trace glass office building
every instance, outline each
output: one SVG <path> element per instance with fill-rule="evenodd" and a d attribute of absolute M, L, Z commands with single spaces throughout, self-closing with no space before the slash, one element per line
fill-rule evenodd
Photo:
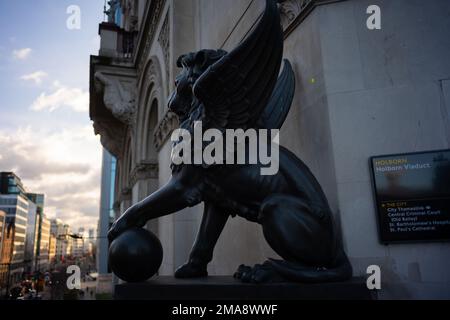
<path fill-rule="evenodd" d="M 34 227 L 34 235 L 30 234 L 30 243 L 33 242 L 33 260 L 34 270 L 43 270 L 47 268 L 49 263 L 49 252 L 50 230 L 50 221 L 45 217 L 44 210 L 45 197 L 43 194 L 27 193 L 27 197 L 34 203 L 36 204 L 37 208 L 35 215 L 36 219 L 35 223 L 33 226 L 29 226 L 29 230 Z"/>
<path fill-rule="evenodd" d="M 12 253 L 10 259 L 7 263 L 11 263 L 11 269 L 10 276 L 13 281 L 19 281 L 26 267 L 25 258 L 25 246 L 29 211 L 36 210 L 35 205 L 22 194 L 0 194 L 0 209 L 6 213 L 6 218 L 5 220 L 6 224 L 13 226 L 14 230 L 14 236 L 12 242 Z"/>
<path fill-rule="evenodd" d="M 97 257 L 98 269 L 100 274 L 109 274 L 107 261 L 108 249 L 107 233 L 115 217 L 113 208 L 114 202 L 116 168 L 116 159 L 108 152 L 105 149 L 103 153 L 102 172 L 101 192 L 100 207 L 100 211 L 97 246 Z"/>
<path fill-rule="evenodd" d="M 10 249 L 6 253 L 4 249 L 2 254 L 8 256 L 2 258 L 3 263 L 10 265 L 10 273 L 9 271 L 10 280 L 14 283 L 20 281 L 24 274 L 28 272 L 32 272 L 36 255 L 36 236 L 39 230 L 40 215 L 43 209 L 43 195 L 31 195 L 27 194 L 20 178 L 12 172 L 0 172 L 0 209 L 6 213 L 5 223 L 9 229 Z"/>
<path fill-rule="evenodd" d="M 0 255 L 2 251 L 3 236 L 5 224 L 6 214 L 4 211 L 0 211 Z"/>

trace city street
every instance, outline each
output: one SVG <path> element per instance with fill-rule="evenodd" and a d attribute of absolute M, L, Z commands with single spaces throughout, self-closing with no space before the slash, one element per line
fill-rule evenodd
<path fill-rule="evenodd" d="M 90 281 L 86 282 L 82 282 L 81 286 L 80 299 L 78 300 L 96 300 L 96 282 L 94 281 Z"/>

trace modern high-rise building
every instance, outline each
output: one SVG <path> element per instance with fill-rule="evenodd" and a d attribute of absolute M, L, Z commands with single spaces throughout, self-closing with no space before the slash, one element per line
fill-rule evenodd
<path fill-rule="evenodd" d="M 62 220 L 58 219 L 51 219 L 51 226 L 50 230 L 51 234 L 55 235 L 56 237 L 61 234 L 63 233 L 63 228 L 64 224 L 63 224 Z"/>
<path fill-rule="evenodd" d="M 13 283 L 20 281 L 24 272 L 25 272 L 28 264 L 25 256 L 27 228 L 28 224 L 28 217 L 32 214 L 32 210 L 36 211 L 36 205 L 27 198 L 25 190 L 19 177 L 11 172 L 2 172 L 0 175 L 0 210 L 6 211 L 6 223 L 12 225 L 9 227 L 14 229 L 13 235 L 12 252 L 10 262 L 10 278 Z"/>
<path fill-rule="evenodd" d="M 84 227 L 80 227 L 78 230 L 78 234 L 76 235 L 80 238 L 73 239 L 73 244 L 74 248 L 72 249 L 73 251 L 73 256 L 76 257 L 82 257 L 88 252 L 89 246 L 88 248 L 89 239 L 87 239 L 88 235 Z"/>
<path fill-rule="evenodd" d="M 6 213 L 4 211 L 0 211 L 0 255 L 2 251 L 3 235 L 5 224 L 6 217 Z M 1 260 L 1 255 L 0 258 Z"/>
<path fill-rule="evenodd" d="M 11 172 L 0 172 L 0 194 L 26 194 L 25 189 L 22 183 L 20 178 L 18 176 Z"/>
<path fill-rule="evenodd" d="M 56 262 L 61 262 L 63 261 L 72 254 L 72 247 L 73 243 L 71 235 L 70 237 L 71 232 L 70 227 L 62 222 L 60 219 L 52 219 L 51 222 L 50 232 L 56 237 L 56 245 L 55 254 Z"/>
<path fill-rule="evenodd" d="M 4 275 L 6 275 L 7 270 L 7 266 L 3 264 L 2 259 L 3 261 L 2 255 L 2 251 L 4 236 L 4 232 L 6 223 L 6 214 L 4 211 L 0 211 L 0 288 L 4 287 L 3 286 L 3 283 Z"/>
<path fill-rule="evenodd" d="M 101 189 L 100 208 L 100 215 L 98 224 L 97 247 L 97 253 L 96 257 L 97 263 L 97 269 L 99 274 L 98 281 L 98 291 L 108 291 L 111 284 L 111 274 L 108 265 L 108 254 L 109 244 L 107 238 L 107 234 L 114 219 L 114 212 L 113 208 L 114 202 L 116 168 L 116 160 L 108 151 L 104 150 L 103 152 L 102 167 Z"/>
<path fill-rule="evenodd" d="M 50 234 L 51 224 L 49 219 L 42 213 L 39 225 L 38 240 L 38 248 L 37 246 L 38 251 L 36 255 L 36 269 L 40 271 L 45 271 L 49 266 L 49 261 L 50 239 Z"/>
<path fill-rule="evenodd" d="M 32 200 L 28 200 L 28 216 L 26 233 L 25 244 L 25 250 L 24 261 L 26 265 L 26 272 L 30 273 L 34 271 L 35 260 L 38 254 L 36 250 L 36 246 L 38 245 L 38 238 L 40 218 L 41 216 L 36 205 Z"/>
<path fill-rule="evenodd" d="M 72 249 L 73 245 L 73 241 L 71 236 L 70 236 L 72 233 L 71 227 L 69 225 L 65 224 L 64 227 L 64 232 L 63 234 L 65 246 L 65 257 L 69 257 L 72 255 L 73 251 Z"/>
<path fill-rule="evenodd" d="M 85 241 L 85 250 L 89 255 L 93 255 L 95 256 L 97 254 L 96 249 L 96 241 L 97 243 L 96 231 L 94 228 L 90 228 L 88 231 L 88 241 Z M 95 248 L 95 252 L 94 250 Z"/>
<path fill-rule="evenodd" d="M 5 287 L 8 281 L 8 275 L 10 274 L 11 266 L 11 261 L 13 253 L 14 228 L 14 224 L 9 223 L 5 217 L 2 238 L 2 244 L 0 254 L 0 286 L 1 288 Z"/>
<path fill-rule="evenodd" d="M 71 238 L 70 237 L 72 246 L 71 249 L 71 256 L 74 258 L 79 258 L 83 257 L 85 252 L 84 243 L 84 239 L 83 239 L 81 234 L 78 234 L 79 238 Z"/>
<path fill-rule="evenodd" d="M 56 253 L 56 251 L 57 239 L 55 234 L 51 233 L 50 235 L 49 244 L 49 258 L 48 258 L 50 267 L 55 261 Z"/>
<path fill-rule="evenodd" d="M 45 197 L 43 194 L 27 193 L 27 197 L 34 203 L 35 203 L 37 207 L 35 217 L 35 221 L 28 225 L 28 230 L 31 230 L 34 224 L 34 237 L 30 236 L 29 238 L 27 235 L 27 245 L 32 242 L 34 243 L 33 248 L 33 262 L 34 270 L 38 270 L 42 271 L 48 267 L 48 247 L 50 235 L 50 223 L 48 219 L 46 219 L 44 212 Z"/>
<path fill-rule="evenodd" d="M 89 239 L 93 240 L 95 237 L 95 230 L 96 229 L 93 228 L 89 229 L 88 233 Z"/>

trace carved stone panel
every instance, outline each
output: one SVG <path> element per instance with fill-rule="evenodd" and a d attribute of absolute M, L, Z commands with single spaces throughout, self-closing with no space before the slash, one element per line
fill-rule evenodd
<path fill-rule="evenodd" d="M 155 131 L 154 138 L 154 142 L 155 148 L 159 151 L 167 140 L 168 140 L 173 131 L 179 127 L 179 122 L 178 118 L 174 113 L 170 112 L 168 112 L 163 119 L 159 124 Z"/>
<path fill-rule="evenodd" d="M 145 63 L 150 51 L 153 40 L 154 40 L 157 29 L 158 24 L 167 0 L 153 0 L 150 5 L 149 16 L 146 20 L 147 24 L 144 29 L 145 40 L 143 40 L 143 47 L 139 55 L 137 63 L 137 68 L 140 72 L 143 70 Z"/>
<path fill-rule="evenodd" d="M 159 167 L 157 163 L 140 163 L 135 167 L 131 173 L 130 178 L 130 186 L 134 186 L 137 182 L 141 180 L 152 179 L 158 179 L 159 175 Z"/>
<path fill-rule="evenodd" d="M 159 44 L 160 44 L 163 51 L 164 57 L 165 68 L 166 78 L 166 92 L 169 92 L 170 88 L 169 89 L 170 75 L 170 31 L 169 18 L 169 14 L 167 14 L 162 27 L 158 40 Z"/>
<path fill-rule="evenodd" d="M 313 0 L 286 0 L 282 2 L 281 2 L 280 6 L 281 20 L 282 25 L 284 29 L 287 29 L 291 23 L 295 21 L 295 19 L 299 16 L 303 9 L 307 7 L 309 5 L 315 1 Z"/>
<path fill-rule="evenodd" d="M 104 95 L 103 97 L 105 106 L 113 115 L 118 120 L 127 125 L 133 126 L 135 122 L 136 100 L 136 80 L 128 78 L 123 78 L 101 72 L 95 72 L 95 79 L 103 88 Z"/>
<path fill-rule="evenodd" d="M 344 1 L 346 0 L 280 0 L 279 8 L 280 10 L 281 23 L 286 37 L 312 12 L 314 8 L 320 5 L 332 2 Z"/>

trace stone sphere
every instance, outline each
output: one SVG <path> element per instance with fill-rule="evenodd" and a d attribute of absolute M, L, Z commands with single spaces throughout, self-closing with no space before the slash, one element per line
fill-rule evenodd
<path fill-rule="evenodd" d="M 141 228 L 136 228 L 127 231 L 120 235 L 111 243 L 109 251 L 109 265 L 116 276 L 127 282 L 142 282 L 147 280 L 156 274 L 162 263 L 163 253 L 162 247 L 158 238 L 150 232 Z"/>

